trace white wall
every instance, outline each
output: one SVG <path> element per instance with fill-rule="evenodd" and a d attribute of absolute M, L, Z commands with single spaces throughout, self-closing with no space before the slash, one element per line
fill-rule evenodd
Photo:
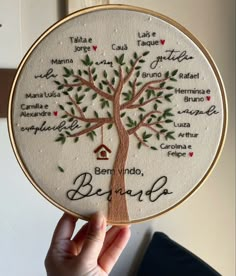
<path fill-rule="evenodd" d="M 229 125 L 226 143 L 221 157 L 213 172 L 206 182 L 189 200 L 170 212 L 152 221 L 131 226 L 132 236 L 128 246 L 111 274 L 115 276 L 120 274 L 133 276 L 153 231 L 162 231 L 181 244 L 198 255 L 225 276 L 235 275 L 234 259 L 235 229 L 235 190 L 234 186 L 235 180 L 235 109 L 234 105 L 235 99 L 235 88 L 234 84 L 235 74 L 235 44 L 235 27 L 234 23 L 235 1 L 231 0 L 186 0 L 170 1 L 151 0 L 113 1 L 109 3 L 127 3 L 155 10 L 175 19 L 198 37 L 211 53 L 222 75 L 226 88 L 229 105 Z M 0 198 L 0 275 L 15 276 L 41 276 L 45 275 L 43 263 L 54 227 L 62 213 L 41 197 L 24 176 L 17 163 L 11 149 L 7 131 L 6 120 L 2 119 L 0 123 L 0 183 L 1 187 Z M 21 0 L 22 55 L 38 35 L 58 18 L 58 1 L 47 0 L 39 1 Z M 4 9 L 9 1 L 0 0 L 0 9 Z M 8 51 L 9 58 L 15 55 L 17 61 L 17 55 Z M 12 13 L 6 10 L 10 18 Z M 4 65 L 0 59 L 0 67 Z M 80 221 L 78 228 L 84 223 Z"/>

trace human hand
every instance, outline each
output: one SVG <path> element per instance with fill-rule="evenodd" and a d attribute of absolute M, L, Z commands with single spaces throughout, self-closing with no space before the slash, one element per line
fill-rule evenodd
<path fill-rule="evenodd" d="M 84 225 L 72 239 L 72 237 L 75 227 L 77 219 L 70 215 L 65 213 L 58 223 L 54 232 L 51 244 L 45 260 L 45 265 L 48 276 L 65 276 L 108 275 L 112 269 L 126 245 L 130 236 L 130 229 L 126 226 L 112 226 L 106 233 L 106 220 L 104 216 L 99 213 L 92 216 L 89 222 Z"/>

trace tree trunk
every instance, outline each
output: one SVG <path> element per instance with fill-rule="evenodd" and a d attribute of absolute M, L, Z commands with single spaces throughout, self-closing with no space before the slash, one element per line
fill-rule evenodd
<path fill-rule="evenodd" d="M 128 210 L 127 205 L 125 193 L 126 188 L 125 187 L 125 167 L 128 154 L 129 142 L 129 137 L 126 131 L 118 130 L 120 139 L 120 141 L 117 152 L 116 157 L 113 168 L 114 172 L 111 179 L 111 185 L 112 195 L 110 203 L 109 201 L 108 214 L 108 220 L 114 222 L 128 222 L 129 220 Z"/>
<path fill-rule="evenodd" d="M 117 130 L 119 139 L 119 145 L 117 150 L 116 157 L 113 167 L 114 173 L 112 176 L 110 185 L 112 193 L 111 200 L 108 207 L 108 221 L 120 223 L 123 222 L 128 222 L 129 218 L 127 205 L 125 193 L 126 188 L 125 187 L 125 171 L 126 161 L 128 156 L 129 142 L 129 137 L 128 133 L 123 125 L 120 115 L 120 97 L 123 87 L 123 80 L 121 68 L 120 69 L 120 81 L 115 94 L 113 105 L 114 124 Z"/>

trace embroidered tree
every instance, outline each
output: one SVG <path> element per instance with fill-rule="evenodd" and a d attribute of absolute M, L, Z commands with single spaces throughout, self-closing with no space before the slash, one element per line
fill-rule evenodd
<path fill-rule="evenodd" d="M 144 82 L 141 78 L 142 65 L 145 61 L 145 57 L 150 53 L 147 51 L 140 55 L 135 52 L 129 63 L 125 62 L 125 58 L 124 53 L 114 59 L 117 68 L 108 73 L 105 69 L 98 73 L 95 64 L 87 54 L 83 60 L 80 60 L 83 64 L 76 74 L 73 69 L 64 68 L 63 81 L 55 81 L 57 87 L 68 99 L 65 105 L 59 106 L 63 113 L 62 118 L 71 122 L 76 119 L 82 124 L 80 130 L 73 133 L 67 131 L 59 134 L 56 141 L 64 144 L 67 139 L 74 139 L 74 142 L 78 142 L 80 136 L 86 135 L 93 140 L 97 134 L 96 131 L 100 128 L 106 126 L 108 130 L 115 126 L 119 139 L 119 143 L 113 168 L 114 172 L 111 178 L 110 188 L 112 192 L 108 208 L 108 219 L 112 221 L 123 222 L 129 220 L 127 205 L 125 196 L 125 174 L 120 172 L 124 172 L 128 155 L 130 141 L 130 137 L 134 136 L 137 142 L 138 150 L 142 147 L 150 148 L 152 150 L 157 150 L 154 138 L 160 140 L 162 135 L 164 139 L 174 139 L 173 131 L 168 130 L 168 124 L 172 123 L 171 116 L 172 118 L 171 107 L 161 110 L 160 106 L 165 102 L 171 102 L 172 93 L 168 92 L 174 88 L 168 84 L 177 80 L 173 77 L 177 74 L 177 69 L 171 72 L 167 71 L 161 79 L 154 79 Z M 95 101 L 100 105 L 99 110 L 94 110 L 93 105 L 87 103 Z M 112 73 L 112 77 L 108 76 Z"/>

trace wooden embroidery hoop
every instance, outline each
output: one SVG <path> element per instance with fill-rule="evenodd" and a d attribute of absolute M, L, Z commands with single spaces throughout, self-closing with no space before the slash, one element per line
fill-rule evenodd
<path fill-rule="evenodd" d="M 34 181 L 32 176 L 27 169 L 27 167 L 22 158 L 19 152 L 17 144 L 16 144 L 13 132 L 13 127 L 12 110 L 15 91 L 18 79 L 25 64 L 33 51 L 40 43 L 43 40 L 55 29 L 59 26 L 71 19 L 85 14 L 102 10 L 127 10 L 135 12 L 139 12 L 156 17 L 166 22 L 175 27 L 187 36 L 200 50 L 204 55 L 208 61 L 215 75 L 217 80 L 220 87 L 221 94 L 223 105 L 223 118 L 224 116 L 223 127 L 220 142 L 216 153 L 214 159 L 211 164 L 209 168 L 204 175 L 199 183 L 183 198 L 175 204 L 167 209 L 153 216 L 148 216 L 150 217 L 130 221 L 125 223 L 117 221 L 116 222 L 108 221 L 108 223 L 115 224 L 124 224 L 137 223 L 152 219 L 163 214 L 176 207 L 183 202 L 193 194 L 206 180 L 209 175 L 212 171 L 216 163 L 219 158 L 222 151 L 225 140 L 227 125 L 228 118 L 227 111 L 227 103 L 226 99 L 224 86 L 221 77 L 215 64 L 207 50 L 205 48 L 191 33 L 178 23 L 171 19 L 161 14 L 152 11 L 147 9 L 125 5 L 103 5 L 101 6 L 97 6 L 84 9 L 71 14 L 65 18 L 60 21 L 56 23 L 42 34 L 39 38 L 28 51 L 20 64 L 12 86 L 9 102 L 8 117 L 8 128 L 12 146 L 17 160 L 26 176 L 36 189 L 50 202 L 57 207 L 66 212 L 85 220 L 89 220 L 89 217 L 83 216 L 79 214 L 73 212 L 67 209 L 66 207 L 59 204 L 52 198 L 42 191 L 42 189 Z"/>

